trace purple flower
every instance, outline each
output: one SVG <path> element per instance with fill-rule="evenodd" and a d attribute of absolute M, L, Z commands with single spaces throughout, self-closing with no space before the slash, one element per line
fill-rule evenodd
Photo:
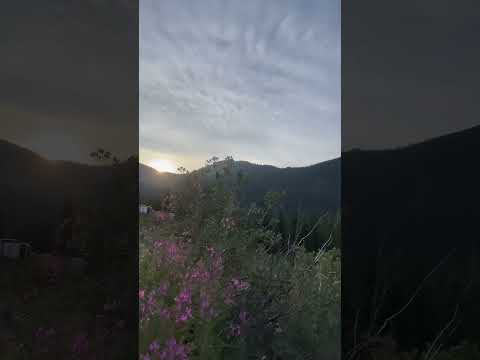
<path fill-rule="evenodd" d="M 177 322 L 185 322 L 192 318 L 192 311 L 191 307 L 186 307 L 179 315 L 177 318 Z"/>
<path fill-rule="evenodd" d="M 241 280 L 239 280 L 235 278 L 233 278 L 232 281 L 232 283 L 236 290 L 241 291 L 248 290 L 250 286 L 248 282 Z"/>
<path fill-rule="evenodd" d="M 175 338 L 172 338 L 167 341 L 165 346 L 163 350 L 161 351 L 159 359 L 163 360 L 188 360 L 188 349 L 185 345 L 181 344 L 178 344 Z"/>
<path fill-rule="evenodd" d="M 160 296 L 165 296 L 167 295 L 168 287 L 168 283 L 163 283 L 158 287 L 157 292 Z"/>
<path fill-rule="evenodd" d="M 175 299 L 175 301 L 177 304 L 178 305 L 188 303 L 190 303 L 191 299 L 191 293 L 186 289 L 185 289 L 181 291 Z"/>
<path fill-rule="evenodd" d="M 160 350 L 160 346 L 157 340 L 153 341 L 149 346 L 149 352 L 152 353 L 156 353 Z"/>

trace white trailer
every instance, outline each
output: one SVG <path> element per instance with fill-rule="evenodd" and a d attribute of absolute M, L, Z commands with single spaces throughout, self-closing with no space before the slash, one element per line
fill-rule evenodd
<path fill-rule="evenodd" d="M 21 259 L 27 257 L 31 255 L 31 248 L 30 244 L 13 239 L 0 239 L 0 256 L 1 256 L 13 259 Z"/>
<path fill-rule="evenodd" d="M 148 214 L 152 211 L 152 207 L 144 204 L 140 204 L 139 207 L 139 213 L 144 214 Z"/>

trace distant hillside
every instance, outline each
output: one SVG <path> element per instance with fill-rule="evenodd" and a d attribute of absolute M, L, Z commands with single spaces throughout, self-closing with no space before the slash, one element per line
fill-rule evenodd
<path fill-rule="evenodd" d="M 169 173 L 161 173 L 146 165 L 139 163 L 139 180 L 140 200 L 146 202 L 155 201 L 168 190 L 175 189 L 179 184 L 181 177 L 181 175 Z"/>
<path fill-rule="evenodd" d="M 403 306 L 424 277 L 448 254 L 455 248 L 455 253 L 447 264 L 440 269 L 405 312 L 394 321 L 388 329 L 403 346 L 410 348 L 432 340 L 437 333 L 449 320 L 463 290 L 474 274 L 479 273 L 479 248 L 477 236 L 480 219 L 478 208 L 480 201 L 480 173 L 477 166 L 480 141 L 480 127 L 476 127 L 399 149 L 382 151 L 350 151 L 342 154 L 342 261 L 343 301 L 342 318 L 353 323 L 358 311 L 363 316 L 358 322 L 367 328 L 374 295 L 374 284 L 388 284 L 388 294 L 381 311 L 384 315 L 393 313 Z M 477 325 L 475 321 L 480 315 L 478 307 L 473 305 L 480 303 L 480 284 L 475 276 L 474 285 L 470 288 L 469 299 L 462 302 L 462 321 L 453 338 L 476 331 Z M 456 290 L 447 293 L 445 287 Z"/>
<path fill-rule="evenodd" d="M 71 201 L 77 206 L 86 206 L 99 201 L 98 186 L 107 183 L 111 173 L 108 166 L 92 166 L 62 161 L 50 161 L 43 158 L 31 151 L 6 141 L 0 139 L 0 237 L 14 237 L 31 242 L 34 246 L 38 245 L 41 247 L 53 240 L 55 229 L 61 221 L 62 211 L 65 201 Z"/>
<path fill-rule="evenodd" d="M 286 191 L 286 196 L 283 204 L 289 210 L 296 211 L 298 207 L 311 214 L 317 214 L 327 211 L 334 211 L 339 208 L 340 200 L 340 159 L 335 159 L 307 167 L 289 168 L 279 168 L 267 165 L 258 165 L 243 161 L 234 161 L 233 172 L 241 172 L 246 178 L 246 183 L 243 190 L 244 201 L 248 203 L 261 202 L 266 192 L 270 190 L 277 191 Z M 140 197 L 142 201 L 154 202 L 168 190 L 177 190 L 182 182 L 184 175 L 164 173 L 160 173 L 145 165 L 140 164 Z"/>

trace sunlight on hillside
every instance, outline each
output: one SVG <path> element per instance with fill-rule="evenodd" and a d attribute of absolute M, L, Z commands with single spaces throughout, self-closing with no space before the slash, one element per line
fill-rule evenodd
<path fill-rule="evenodd" d="M 180 160 L 167 154 L 142 148 L 139 148 L 139 162 L 149 166 L 160 172 L 164 172 L 177 173 L 178 164 Z"/>
<path fill-rule="evenodd" d="M 177 165 L 176 167 L 174 163 L 169 160 L 165 159 L 155 159 L 148 162 L 148 165 L 153 168 L 160 172 L 164 172 L 175 173 L 177 172 Z"/>

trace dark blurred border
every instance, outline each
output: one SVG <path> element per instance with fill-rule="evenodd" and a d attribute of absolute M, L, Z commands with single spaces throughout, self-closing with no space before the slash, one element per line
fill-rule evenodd
<path fill-rule="evenodd" d="M 408 1 L 396 2 L 343 0 L 342 5 L 342 312 L 343 351 L 345 359 L 388 359 L 479 358 L 478 305 L 480 298 L 478 236 L 479 213 L 476 209 L 480 198 L 477 156 L 480 139 L 480 105 L 476 98 L 478 93 L 480 49 L 476 44 L 480 28 L 478 3 L 471 1 Z"/>
<path fill-rule="evenodd" d="M 3 3 L 0 18 L 0 200 L 0 358 L 17 359 L 77 358 L 132 359 L 138 357 L 138 0 L 37 1 L 21 0 Z"/>

